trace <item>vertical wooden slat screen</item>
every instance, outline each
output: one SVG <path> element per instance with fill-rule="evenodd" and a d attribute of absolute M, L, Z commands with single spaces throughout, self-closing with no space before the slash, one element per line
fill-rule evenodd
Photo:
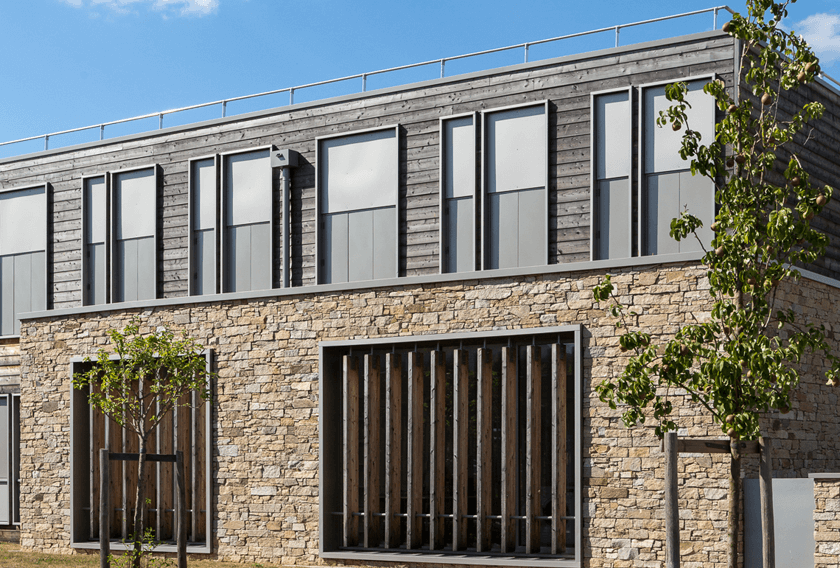
<path fill-rule="evenodd" d="M 190 456 L 190 483 L 192 490 L 188 504 L 191 510 L 190 515 L 190 541 L 195 542 L 199 541 L 198 534 L 200 511 L 204 502 L 200 499 L 198 473 L 200 471 L 198 461 L 198 449 L 202 439 L 197 435 L 198 431 L 199 404 L 200 398 L 198 394 L 193 392 L 190 397 L 192 411 L 190 414 L 190 448 L 189 452 Z"/>
<path fill-rule="evenodd" d="M 194 449 L 197 465 L 195 470 L 199 476 L 196 481 L 197 498 L 193 500 L 196 504 L 197 516 L 197 530 L 196 541 L 209 542 L 210 536 L 207 532 L 207 517 L 210 513 L 207 506 L 207 481 L 204 477 L 207 471 L 207 460 L 209 459 L 207 449 L 208 437 L 207 424 L 209 408 L 198 395 L 194 395 L 196 401 L 196 434 L 197 442 Z"/>
<path fill-rule="evenodd" d="M 488 348 L 477 349 L 477 426 L 477 454 L 476 497 L 477 501 L 476 546 L 478 552 L 485 552 L 490 550 L 490 521 L 487 517 L 491 510 L 492 488 L 492 352 Z"/>
<path fill-rule="evenodd" d="M 441 549 L 445 546 L 444 523 L 445 479 L 445 455 L 446 395 L 446 358 L 444 353 L 440 351 L 431 351 L 430 415 L 430 470 L 430 549 L 434 550 Z"/>
<path fill-rule="evenodd" d="M 468 501 L 467 488 L 468 463 L 469 403 L 468 396 L 469 392 L 468 383 L 469 376 L 468 359 L 468 351 L 459 349 L 453 352 L 453 362 L 454 370 L 453 375 L 454 385 L 453 408 L 454 439 L 453 448 L 453 528 L 452 547 L 454 551 L 466 548 L 467 526 L 466 518 Z"/>
<path fill-rule="evenodd" d="M 119 510 L 122 502 L 122 490 L 124 478 L 120 477 L 125 471 L 125 462 L 111 462 L 109 472 L 110 491 L 108 500 L 112 509 L 109 523 L 112 538 L 122 538 L 122 514 Z M 122 445 L 122 434 L 121 430 L 109 420 L 103 419 L 106 430 L 107 449 L 111 452 L 120 452 L 124 451 Z"/>
<path fill-rule="evenodd" d="M 525 542 L 526 546 L 526 554 L 540 553 L 540 523 L 536 517 L 540 515 L 541 429 L 541 359 L 540 348 L 532 345 L 526 347 L 526 392 L 526 500 L 525 504 L 526 528 Z"/>
<path fill-rule="evenodd" d="M 566 514 L 566 472 L 567 468 L 566 435 L 566 369 L 565 346 L 561 344 L 553 344 L 551 348 L 552 368 L 552 442 L 551 446 L 552 454 L 552 501 L 551 554 L 558 554 L 566 551 L 566 523 L 563 518 Z"/>
<path fill-rule="evenodd" d="M 358 542 L 358 518 L 353 514 L 359 511 L 359 393 L 358 362 L 356 358 L 344 355 L 343 360 L 343 448 L 344 455 L 343 466 L 343 520 L 344 534 L 343 542 L 346 547 L 356 546 Z"/>
<path fill-rule="evenodd" d="M 421 547 L 422 537 L 422 518 L 417 515 L 422 514 L 423 492 L 423 435 L 424 427 L 423 423 L 424 401 L 424 362 L 422 353 L 410 352 L 408 358 L 408 448 L 407 457 L 408 461 L 407 478 L 407 548 L 416 549 Z"/>
<path fill-rule="evenodd" d="M 503 553 L 511 552 L 515 549 L 516 541 L 515 521 L 511 517 L 516 514 L 516 441 L 517 437 L 516 426 L 517 383 L 516 362 L 516 349 L 509 347 L 502 347 L 502 392 L 501 399 L 502 411 L 501 434 L 502 439 L 501 448 L 501 549 Z"/>
<path fill-rule="evenodd" d="M 380 474 L 380 386 L 379 357 L 367 353 L 364 357 L 364 376 L 365 396 L 364 419 L 365 432 L 364 439 L 364 547 L 369 548 L 378 546 L 379 542 Z"/>
<path fill-rule="evenodd" d="M 401 517 L 395 515 L 401 512 L 402 432 L 402 367 L 400 354 L 386 353 L 386 399 L 387 403 L 385 409 L 386 416 L 385 475 L 385 541 L 387 547 L 395 548 L 399 546 Z M 408 459 L 411 460 L 410 440 Z M 409 432 L 411 431 L 410 414 L 409 416 Z"/>

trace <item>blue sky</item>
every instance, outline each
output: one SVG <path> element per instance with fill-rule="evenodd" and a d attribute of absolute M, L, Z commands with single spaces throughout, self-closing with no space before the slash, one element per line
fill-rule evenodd
<path fill-rule="evenodd" d="M 294 86 L 347 75 L 509 45 L 716 6 L 708 0 L 589 1 L 505 0 L 369 0 L 4 0 L 0 6 L 0 47 L 4 56 L 0 71 L 0 142 L 226 98 Z M 823 57 L 823 70 L 840 79 L 840 4 L 835 0 L 802 0 L 791 8 L 788 26 L 805 35 Z M 621 32 L 621 44 L 712 29 L 712 15 L 706 14 L 681 20 L 629 29 Z M 531 48 L 531 60 L 609 47 L 615 42 L 613 32 Z M 446 64 L 447 75 L 523 61 L 521 50 Z M 440 68 L 432 67 L 368 79 L 369 89 L 436 77 Z M 289 95 L 285 94 L 230 104 L 228 115 L 286 104 Z M 359 81 L 297 92 L 296 102 L 360 90 Z M 219 106 L 165 118 L 165 126 L 219 117 Z M 157 118 L 105 129 L 108 137 L 157 128 Z M 98 139 L 98 130 L 52 138 L 51 148 Z M 0 157 L 41 150 L 43 140 L 0 148 Z"/>

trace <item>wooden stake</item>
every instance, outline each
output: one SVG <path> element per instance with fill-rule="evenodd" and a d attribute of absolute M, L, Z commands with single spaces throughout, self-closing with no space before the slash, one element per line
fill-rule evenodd
<path fill-rule="evenodd" d="M 99 525 L 100 547 L 100 568 L 110 568 L 109 558 L 110 552 L 110 502 L 109 497 L 110 491 L 109 468 L 109 458 L 107 449 L 100 449 L 99 454 L 100 488 L 100 508 L 99 512 L 100 518 Z"/>
<path fill-rule="evenodd" d="M 759 443 L 761 449 L 760 458 L 760 494 L 763 568 L 775 568 L 775 546 L 772 481 L 772 441 L 761 437 Z"/>
<path fill-rule="evenodd" d="M 186 507 L 186 488 L 184 456 L 183 451 L 177 451 L 175 464 L 176 474 L 176 506 L 177 564 L 177 568 L 187 568 L 187 530 Z"/>
<path fill-rule="evenodd" d="M 678 497 L 678 470 L 677 433 L 668 431 L 665 435 L 664 445 L 665 461 L 665 518 L 666 540 L 666 568 L 679 568 L 680 562 L 679 546 L 680 548 Z"/>

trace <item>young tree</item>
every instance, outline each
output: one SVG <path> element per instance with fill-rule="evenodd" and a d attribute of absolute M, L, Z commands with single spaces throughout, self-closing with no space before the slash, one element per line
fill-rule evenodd
<path fill-rule="evenodd" d="M 208 379 L 203 347 L 183 332 L 178 337 L 167 327 L 161 327 L 147 334 L 141 334 L 139 320 L 134 319 L 122 331 L 110 330 L 109 335 L 114 351 L 99 350 L 93 365 L 89 371 L 76 374 L 72 381 L 76 389 L 90 388 L 89 403 L 121 427 L 134 433 L 137 437 L 139 452 L 136 493 L 134 501 L 132 566 L 139 568 L 142 555 L 145 525 L 145 508 L 142 500 L 145 478 L 147 447 L 151 435 L 166 416 L 177 406 L 188 406 L 182 401 L 188 393 L 195 391 L 204 399 L 209 398 Z"/>
<path fill-rule="evenodd" d="M 674 104 L 657 119 L 659 127 L 685 128 L 679 155 L 691 162 L 691 173 L 709 178 L 715 184 L 718 212 L 711 227 L 715 236 L 701 260 L 708 272 L 711 309 L 708 320 L 682 326 L 673 338 L 658 345 L 645 330 L 634 324 L 634 313 L 619 303 L 609 275 L 593 290 L 596 301 L 609 302 L 608 312 L 616 318 L 616 326 L 627 330 L 619 337 L 621 350 L 633 353 L 619 378 L 605 380 L 596 388 L 601 400 L 613 407 L 626 404 L 622 417 L 628 427 L 645 422 L 647 409 L 651 406 L 658 436 L 677 427 L 671 416 L 674 409 L 668 396 L 677 387 L 707 410 L 724 432 L 733 440 L 754 440 L 760 436 L 760 416 L 775 409 L 786 413 L 791 405 L 791 393 L 800 380 L 800 361 L 805 353 L 822 353 L 830 368 L 826 374 L 829 385 L 836 385 L 840 363 L 827 343 L 824 326 L 803 320 L 792 307 L 781 308 L 777 302 L 778 287 L 801 278 L 796 266 L 809 265 L 824 255 L 828 238 L 810 225 L 832 196 L 832 188 L 812 185 L 806 165 L 798 155 L 811 138 L 808 122 L 821 118 L 824 108 L 818 101 L 796 105 L 801 98 L 787 93 L 813 81 L 820 68 L 816 57 L 804 39 L 780 25 L 792 1 L 747 0 L 747 17 L 736 14 L 723 30 L 741 41 L 741 64 L 734 89 L 745 86 L 742 97 L 732 97 L 721 81 L 712 81 L 703 88 L 726 116 L 716 125 L 715 140 L 704 140 L 690 125 L 685 83 L 668 85 L 665 96 Z M 730 489 L 730 566 L 736 566 L 740 492 L 740 454 L 733 443 Z M 671 236 L 677 240 L 696 237 L 702 221 L 685 211 L 671 223 Z"/>

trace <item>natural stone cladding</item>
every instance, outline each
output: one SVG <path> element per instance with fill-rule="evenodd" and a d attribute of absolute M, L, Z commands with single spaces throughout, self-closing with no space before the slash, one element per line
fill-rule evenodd
<path fill-rule="evenodd" d="M 594 271 L 518 278 L 502 278 L 336 292 L 106 312 L 82 316 L 45 318 L 26 322 L 21 333 L 22 398 L 21 457 L 21 545 L 26 548 L 70 553 L 69 367 L 71 357 L 90 356 L 107 344 L 106 332 L 140 316 L 144 330 L 165 324 L 183 331 L 214 350 L 219 375 L 215 390 L 212 442 L 214 556 L 224 560 L 295 565 L 326 563 L 318 558 L 318 349 L 319 341 L 543 327 L 572 324 L 583 325 L 583 553 L 585 566 L 659 567 L 664 564 L 663 459 L 653 426 L 625 429 L 618 415 L 597 399 L 592 387 L 604 378 L 620 374 L 627 356 L 619 351 L 617 332 L 601 306 L 593 304 L 591 289 L 603 273 Z M 803 367 L 808 372 L 789 415 L 771 417 L 767 424 L 777 430 L 777 476 L 796 477 L 811 471 L 837 470 L 840 453 L 836 395 L 818 374 L 822 365 L 809 360 Z M 688 568 L 722 566 L 726 559 L 728 455 L 682 455 L 679 464 L 683 565 Z M 709 308 L 708 283 L 702 269 L 689 263 L 615 270 L 613 278 L 622 301 L 638 312 L 637 321 L 659 340 L 671 337 L 681 324 L 705 318 Z M 809 316 L 829 324 L 832 335 L 840 309 L 840 294 L 827 285 L 804 280 L 781 295 Z M 720 431 L 701 410 L 681 400 L 678 419 L 682 436 L 720 436 Z"/>
<path fill-rule="evenodd" d="M 815 529 L 815 553 L 814 564 L 815 568 L 840 568 L 840 478 L 815 478 L 814 487 L 815 507 L 814 511 Z"/>

